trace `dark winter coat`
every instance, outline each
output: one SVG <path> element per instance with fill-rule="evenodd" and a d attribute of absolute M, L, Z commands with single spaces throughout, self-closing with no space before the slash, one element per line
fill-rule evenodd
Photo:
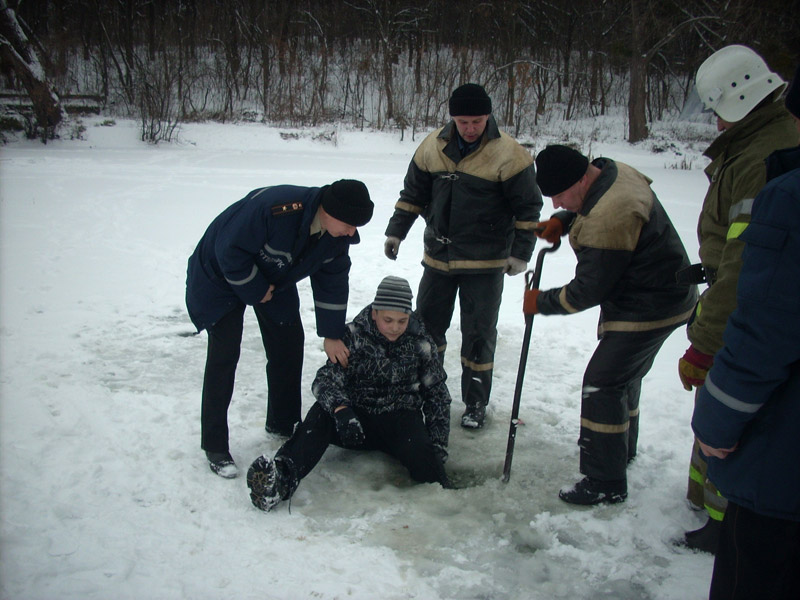
<path fill-rule="evenodd" d="M 698 223 L 699 255 L 707 273 L 713 273 L 713 283 L 702 293 L 696 314 L 688 327 L 688 337 L 694 347 L 701 352 L 712 355 L 721 348 L 723 332 L 728 318 L 736 304 L 736 287 L 741 265 L 742 241 L 737 238 L 748 222 L 753 199 L 766 183 L 765 159 L 774 151 L 795 146 L 798 141 L 798 134 L 791 117 L 781 102 L 775 102 L 752 112 L 720 135 L 704 153 L 712 162 L 706 167 L 705 172 L 710 182 Z"/>
<path fill-rule="evenodd" d="M 318 402 L 332 415 L 335 408 L 342 405 L 356 407 L 368 413 L 377 414 L 401 410 L 421 410 L 432 442 L 444 451 L 448 445 L 451 396 L 445 383 L 446 375 L 440 363 L 435 343 L 426 332 L 416 314 L 411 314 L 406 332 L 393 343 L 380 333 L 371 316 L 372 304 L 360 312 L 353 321 L 347 325 L 343 341 L 351 353 L 346 368 L 328 361 L 318 372 L 311 388 Z"/>
<path fill-rule="evenodd" d="M 724 459 L 708 458 L 708 476 L 726 498 L 757 513 L 777 518 L 800 521 L 800 446 L 797 441 L 800 428 L 800 254 L 800 148 L 794 151 L 794 169 L 768 183 L 755 199 L 750 223 L 739 237 L 745 245 L 737 290 L 737 307 L 731 315 L 724 333 L 724 346 L 714 359 L 714 364 L 698 394 L 692 425 L 698 438 L 713 448 L 737 448 Z"/>
<path fill-rule="evenodd" d="M 629 166 L 609 159 L 599 158 L 592 163 L 602 171 L 589 189 L 580 214 L 562 212 L 571 245 L 577 257 L 575 278 L 564 287 L 542 291 L 538 298 L 537 307 L 542 314 L 570 314 L 600 305 L 601 309 L 600 334 L 604 331 L 642 331 L 677 325 L 687 320 L 695 304 L 697 295 L 695 286 L 676 283 L 676 272 L 690 264 L 685 249 L 667 214 L 650 187 L 651 180 Z"/>
<path fill-rule="evenodd" d="M 445 273 L 485 273 L 503 270 L 510 255 L 527 262 L 530 258 L 535 244 L 533 228 L 539 219 L 542 201 L 535 179 L 535 169 L 531 155 L 511 137 L 498 129 L 495 119 L 490 116 L 485 132 L 477 149 L 462 158 L 459 150 L 457 130 L 454 121 L 429 135 L 418 148 L 409 167 L 401 194 L 386 230 L 386 235 L 405 239 L 416 218 L 422 213 L 425 220 L 423 266 Z"/>
<path fill-rule="evenodd" d="M 271 283 L 275 285 L 272 299 L 263 305 L 272 319 L 279 324 L 294 322 L 299 316 L 299 299 L 295 283 L 310 276 L 315 305 L 318 336 L 340 339 L 344 331 L 348 296 L 349 246 L 359 242 L 358 233 L 353 236 L 332 237 L 328 233 L 311 235 L 311 228 L 317 213 L 323 188 L 315 188 L 281 185 L 255 190 L 226 209 L 211 223 L 188 262 L 186 301 L 190 317 L 199 331 L 212 325 L 237 306 L 258 304 L 267 293 Z"/>

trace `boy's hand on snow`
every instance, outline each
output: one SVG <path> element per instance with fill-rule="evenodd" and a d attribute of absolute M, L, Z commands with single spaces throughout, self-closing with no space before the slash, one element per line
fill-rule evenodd
<path fill-rule="evenodd" d="M 343 368 L 348 366 L 349 351 L 345 344 L 340 339 L 324 338 L 324 350 L 329 359 L 335 364 L 340 364 Z"/>
<path fill-rule="evenodd" d="M 348 406 L 341 406 L 334 410 L 334 416 L 337 433 L 344 447 L 353 448 L 360 447 L 363 443 L 365 438 L 362 426 L 355 412 Z"/>

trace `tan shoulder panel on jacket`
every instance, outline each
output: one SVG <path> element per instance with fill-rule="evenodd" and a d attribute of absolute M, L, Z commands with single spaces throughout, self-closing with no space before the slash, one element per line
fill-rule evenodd
<path fill-rule="evenodd" d="M 482 179 L 490 181 L 506 181 L 522 171 L 533 163 L 533 158 L 530 153 L 509 135 L 501 131 L 501 137 L 488 142 L 484 141 L 479 150 L 469 155 L 458 164 L 458 170 Z"/>
<path fill-rule="evenodd" d="M 443 126 L 428 135 L 423 141 L 417 149 L 414 155 L 413 160 L 417 167 L 424 172 L 430 173 L 455 172 L 456 168 L 456 164 L 441 151 L 447 143 L 446 140 L 437 138 L 444 128 Z"/>
<path fill-rule="evenodd" d="M 478 149 L 456 164 L 441 152 L 447 141 L 438 138 L 442 127 L 428 136 L 421 144 L 414 156 L 414 162 L 422 170 L 428 172 L 460 172 L 490 181 L 506 181 L 522 171 L 533 163 L 533 158 L 530 153 L 505 132 L 500 132 L 501 138 L 488 141 L 484 139 Z"/>
<path fill-rule="evenodd" d="M 652 180 L 627 165 L 617 162 L 618 174 L 616 180 L 587 215 L 579 215 L 570 231 L 570 243 L 575 248 L 588 247 L 602 249 L 633 251 L 638 243 L 642 227 L 648 221 L 655 197 L 649 185 Z"/>

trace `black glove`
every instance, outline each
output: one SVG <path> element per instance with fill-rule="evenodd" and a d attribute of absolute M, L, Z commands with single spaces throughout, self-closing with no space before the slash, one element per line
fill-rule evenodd
<path fill-rule="evenodd" d="M 348 406 L 334 413 L 335 424 L 337 433 L 344 447 L 356 448 L 362 445 L 365 438 L 362 426 L 358 418 L 353 409 Z"/>
<path fill-rule="evenodd" d="M 384 252 L 387 257 L 392 260 L 396 260 L 397 256 L 399 252 L 399 248 L 401 241 L 398 237 L 394 236 L 390 236 L 386 238 L 384 246 Z"/>

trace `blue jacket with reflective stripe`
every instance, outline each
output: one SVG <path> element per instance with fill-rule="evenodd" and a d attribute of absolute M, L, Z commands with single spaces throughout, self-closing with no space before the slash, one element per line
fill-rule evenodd
<path fill-rule="evenodd" d="M 724 335 L 725 345 L 715 357 L 714 365 L 698 395 L 692 425 L 698 439 L 715 448 L 738 447 L 725 459 L 708 458 L 708 476 L 726 498 L 757 513 L 800 522 L 800 149 L 794 149 L 794 169 L 768 183 L 755 199 L 751 221 L 741 236 L 745 246 L 737 293 L 738 306 L 729 319 Z"/>
<path fill-rule="evenodd" d="M 281 185 L 255 190 L 223 211 L 209 226 L 188 262 L 186 300 L 189 314 L 198 331 L 210 326 L 237 306 L 257 304 L 266 294 L 271 283 L 275 285 L 272 299 L 263 305 L 268 314 L 277 324 L 290 323 L 299 318 L 299 299 L 295 282 L 310 276 L 315 305 L 318 336 L 340 339 L 344 332 L 348 296 L 349 246 L 359 242 L 358 233 L 353 236 L 332 237 L 327 232 L 318 238 L 310 236 L 310 228 L 320 203 L 323 188 Z"/>

